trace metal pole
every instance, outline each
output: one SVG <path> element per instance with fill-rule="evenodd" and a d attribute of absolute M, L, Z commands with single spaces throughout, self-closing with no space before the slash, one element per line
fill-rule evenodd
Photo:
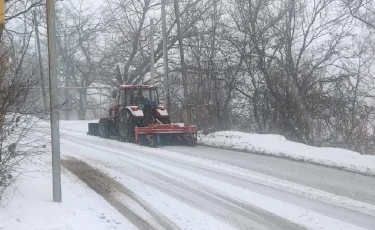
<path fill-rule="evenodd" d="M 101 118 L 102 116 L 102 90 L 100 87 L 99 91 L 100 97 L 100 113 L 99 114 Z"/>
<path fill-rule="evenodd" d="M 154 65 L 154 19 L 150 19 L 150 51 L 151 61 L 150 65 L 151 77 L 151 85 L 155 86 L 154 85 L 154 76 L 155 72 Z"/>
<path fill-rule="evenodd" d="M 154 86 L 155 84 L 154 77 L 155 73 L 154 62 L 154 19 L 150 19 L 150 59 L 151 57 L 150 64 L 151 81 L 151 85 Z M 153 102 L 155 97 L 153 93 L 151 96 L 151 99 Z"/>
<path fill-rule="evenodd" d="M 4 0 L 0 0 L 0 46 L 2 43 L 2 39 L 3 31 L 5 27 L 5 2 Z M 1 86 L 4 76 L 6 67 L 8 63 L 7 62 L 8 59 L 5 60 L 3 56 L 2 59 L 0 54 L 0 84 Z M 1 153 L 0 155 L 0 162 L 1 160 Z"/>
<path fill-rule="evenodd" d="M 69 90 L 66 88 L 64 91 L 65 103 L 66 103 L 65 118 L 66 120 L 70 120 L 71 111 L 71 107 Z M 70 58 L 68 63 L 66 63 L 65 68 L 66 73 L 64 77 L 64 83 L 65 87 L 70 87 L 69 74 L 71 73 L 70 69 L 71 65 L 71 60 Z M 68 57 L 67 44 L 66 26 L 65 24 L 64 33 L 64 46 L 63 51 L 65 56 Z M 61 44 L 61 40 L 57 40 L 60 42 Z"/>
<path fill-rule="evenodd" d="M 38 26 L 37 15 L 35 10 L 34 13 L 34 17 L 35 31 L 36 35 L 37 49 L 39 65 L 40 73 L 41 77 L 42 93 L 43 101 L 45 110 L 49 109 L 48 108 L 47 95 L 45 91 L 45 87 L 44 74 L 43 66 L 41 54 L 40 42 Z"/>
<path fill-rule="evenodd" d="M 163 47 L 163 57 L 164 77 L 164 83 L 165 99 L 166 105 L 169 110 L 169 112 L 171 112 L 170 103 L 169 84 L 168 69 L 167 46 L 167 38 L 166 19 L 165 0 L 161 0 L 161 5 L 162 23 L 162 27 Z"/>
<path fill-rule="evenodd" d="M 191 123 L 191 115 L 189 107 L 188 89 L 187 86 L 187 79 L 185 67 L 185 61 L 184 56 L 183 41 L 181 31 L 180 21 L 179 4 L 179 0 L 174 0 L 174 7 L 176 20 L 177 28 L 177 38 L 178 36 L 181 64 L 181 70 L 183 86 L 183 119 L 185 124 L 190 125 Z"/>
<path fill-rule="evenodd" d="M 0 39 L 1 39 L 5 25 L 5 2 L 4 0 L 0 0 Z"/>
<path fill-rule="evenodd" d="M 59 125 L 59 115 L 57 107 L 58 103 L 57 73 L 57 66 L 56 43 L 56 38 L 55 15 L 55 0 L 46 0 L 47 14 L 47 21 L 48 43 L 49 70 L 49 80 L 50 102 L 50 113 L 51 127 L 52 149 L 52 166 L 53 188 L 53 202 L 61 202 L 61 183 L 60 160 L 60 148 Z"/>

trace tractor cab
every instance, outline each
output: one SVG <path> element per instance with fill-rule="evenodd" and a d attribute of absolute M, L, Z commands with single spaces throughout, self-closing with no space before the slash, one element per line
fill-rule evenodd
<path fill-rule="evenodd" d="M 145 85 L 120 85 L 113 97 L 118 99 L 117 103 L 110 110 L 110 117 L 116 118 L 120 114 L 122 110 L 126 110 L 134 117 L 135 117 L 139 126 L 146 126 L 150 124 L 161 122 L 162 123 L 170 123 L 169 115 L 164 106 L 160 106 L 158 97 L 157 88 L 153 86 Z"/>

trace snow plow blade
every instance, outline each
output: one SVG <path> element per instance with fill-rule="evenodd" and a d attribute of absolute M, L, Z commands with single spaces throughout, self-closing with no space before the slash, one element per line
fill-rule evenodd
<path fill-rule="evenodd" d="M 135 127 L 135 142 L 142 145 L 158 146 L 159 145 L 187 145 L 192 146 L 196 145 L 197 141 L 197 126 L 182 126 L 178 124 L 153 124 L 146 127 Z"/>

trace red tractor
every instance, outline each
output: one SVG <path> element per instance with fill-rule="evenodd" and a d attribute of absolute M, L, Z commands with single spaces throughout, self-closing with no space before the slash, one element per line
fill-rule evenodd
<path fill-rule="evenodd" d="M 88 134 L 102 137 L 103 138 L 109 138 L 114 137 L 122 141 L 131 142 L 154 146 L 161 145 L 181 144 L 196 145 L 197 131 L 196 126 L 186 126 L 183 124 L 171 124 L 170 117 L 165 107 L 159 104 L 157 88 L 153 86 L 143 85 L 120 85 L 118 91 L 115 91 L 113 97 L 117 99 L 117 103 L 109 108 L 109 117 L 101 118 L 98 123 L 89 123 L 88 130 Z"/>

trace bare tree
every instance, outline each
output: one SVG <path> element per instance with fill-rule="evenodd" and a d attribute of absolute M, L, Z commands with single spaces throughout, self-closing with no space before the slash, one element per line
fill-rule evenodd
<path fill-rule="evenodd" d="M 112 55 L 112 59 L 108 62 L 119 64 L 116 80 L 109 79 L 114 85 L 124 83 L 139 83 L 145 80 L 145 75 L 150 71 L 149 44 L 149 30 L 148 19 L 153 10 L 159 10 L 160 5 L 159 2 L 148 0 L 131 1 L 125 0 L 108 0 L 104 18 L 108 19 L 106 27 L 113 39 L 109 45 L 113 48 L 109 51 Z M 202 1 L 190 1 L 181 6 L 180 15 L 182 19 L 186 14 L 188 19 L 181 28 L 182 37 L 192 36 L 190 29 L 199 21 L 202 20 L 202 16 L 208 11 L 212 3 L 199 3 Z M 173 18 L 169 17 L 168 22 L 167 34 L 168 38 L 168 50 L 172 49 L 178 40 L 177 35 L 174 30 L 177 21 Z M 155 64 L 162 58 L 162 43 L 160 26 L 160 21 L 157 21 L 156 28 L 156 37 L 160 41 L 156 43 L 155 58 Z M 201 4 L 201 8 L 197 7 L 197 4 Z M 174 15 L 170 13 L 167 15 Z M 174 10 L 170 7 L 169 9 Z"/>
<path fill-rule="evenodd" d="M 342 41 L 348 34 L 345 28 L 345 21 L 335 16 L 331 16 L 329 12 L 334 6 L 334 2 L 329 0 L 322 0 L 313 2 L 307 1 L 298 1 L 291 0 L 284 3 L 277 1 L 246 1 L 238 0 L 234 13 L 240 17 L 233 15 L 233 19 L 236 23 L 236 27 L 242 32 L 249 43 L 248 66 L 254 66 L 254 60 L 259 73 L 253 70 L 248 74 L 253 78 L 249 82 L 254 87 L 258 81 L 253 76 L 259 76 L 266 88 L 267 93 L 262 93 L 269 102 L 271 116 L 267 118 L 273 127 L 273 131 L 284 134 L 290 138 L 307 143 L 314 143 L 313 121 L 316 117 L 315 105 L 310 103 L 310 96 L 313 96 L 323 70 L 334 63 L 338 58 L 339 49 Z M 258 91 L 254 88 L 255 95 L 247 95 L 251 97 L 258 96 Z"/>
<path fill-rule="evenodd" d="M 66 118 L 70 118 L 70 112 L 73 106 L 77 105 L 78 118 L 82 120 L 86 118 L 86 112 L 89 105 L 88 100 L 88 88 L 98 79 L 100 70 L 102 68 L 107 57 L 104 55 L 105 49 L 100 40 L 100 36 L 103 25 L 99 12 L 90 12 L 87 2 L 82 0 L 77 3 L 70 1 L 63 6 L 59 22 L 59 34 L 58 45 L 61 63 L 62 72 L 62 76 L 61 84 L 67 87 L 75 87 L 76 90 L 65 89 L 64 94 L 66 106 Z M 75 100 L 74 91 L 78 92 L 78 100 Z"/>
<path fill-rule="evenodd" d="M 343 6 L 344 4 L 344 9 L 343 13 L 347 13 L 347 12 L 353 17 L 363 23 L 369 28 L 373 30 L 375 29 L 375 5 L 373 1 L 364 0 L 342 0 Z"/>
<path fill-rule="evenodd" d="M 5 32 L 1 38 L 0 43 L 0 129 L 0 194 L 18 177 L 12 171 L 19 166 L 20 161 L 38 152 L 40 146 L 37 145 L 36 140 L 31 141 L 25 137 L 32 129 L 33 125 L 39 120 L 37 117 L 45 116 L 41 94 L 32 89 L 39 84 L 39 78 L 34 60 L 34 56 L 30 51 L 30 43 L 33 32 L 32 24 L 28 19 L 32 18 L 29 10 L 37 4 L 27 1 L 22 2 L 14 1 L 7 1 L 10 5 L 7 12 L 8 20 L 19 21 L 13 27 L 7 26 Z M 14 8 L 15 5 L 21 8 Z"/>

